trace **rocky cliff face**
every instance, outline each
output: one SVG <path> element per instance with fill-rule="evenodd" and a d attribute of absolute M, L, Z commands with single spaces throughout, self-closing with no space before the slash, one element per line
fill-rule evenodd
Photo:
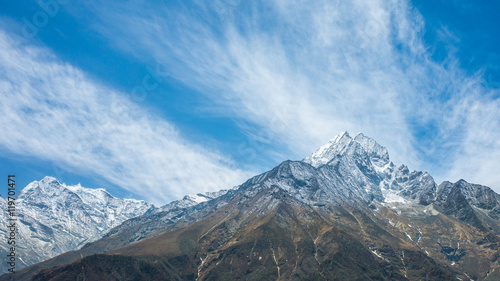
<path fill-rule="evenodd" d="M 445 182 L 438 186 L 427 172 L 411 171 L 405 166 L 396 167 L 390 160 L 387 150 L 361 133 L 353 138 L 345 132 L 301 161 L 286 161 L 269 171 L 250 179 L 235 189 L 223 192 L 209 200 L 191 205 L 173 205 L 157 212 L 153 211 L 128 221 L 112 230 L 105 237 L 87 245 L 77 252 L 67 253 L 47 262 L 28 268 L 15 277 L 20 280 L 73 279 L 83 276 L 112 281 L 115 276 L 170 280 L 463 280 L 498 280 L 500 276 L 498 267 L 499 247 L 499 195 L 487 187 L 470 184 L 462 180 L 456 183 Z M 88 256 L 71 265 L 62 265 L 83 257 Z M 90 256 L 97 253 L 105 255 Z"/>

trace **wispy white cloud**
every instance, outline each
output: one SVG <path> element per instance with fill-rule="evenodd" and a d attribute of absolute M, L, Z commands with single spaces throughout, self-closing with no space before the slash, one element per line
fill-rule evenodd
<path fill-rule="evenodd" d="M 48 50 L 19 43 L 11 36 L 0 30 L 0 122 L 2 130 L 0 137 L 0 147 L 13 153 L 43 159 L 68 168 L 97 175 L 129 191 L 158 204 L 177 198 L 185 194 L 231 187 L 240 183 L 248 177 L 249 173 L 233 167 L 232 161 L 218 153 L 199 146 L 183 138 L 173 125 L 149 113 L 122 94 L 91 79 L 79 69 L 60 61 Z"/>
<path fill-rule="evenodd" d="M 104 9 L 122 12 L 103 15 L 105 29 L 99 29 L 112 39 L 117 39 L 113 43 L 132 53 L 139 54 L 141 59 L 157 61 L 170 66 L 169 74 L 189 85 L 207 94 L 229 114 L 257 124 L 256 135 L 261 128 L 270 128 L 276 138 L 272 141 L 284 144 L 299 157 L 304 155 L 342 130 L 363 131 L 404 150 L 411 140 L 405 126 L 397 98 L 401 81 L 395 81 L 394 76 L 403 77 L 403 73 L 393 67 L 392 46 L 387 41 L 390 32 L 386 26 L 389 16 L 377 6 L 366 8 L 349 4 L 338 5 L 283 2 L 263 8 L 272 10 L 272 15 L 250 14 L 240 14 L 235 10 L 217 10 L 200 15 L 196 13 L 176 13 L 169 7 L 138 10 L 128 3 L 118 7 Z M 382 136 L 377 132 L 382 130 L 397 129 L 402 137 L 396 141 Z M 214 7 L 195 7 L 201 12 Z M 124 10 L 127 6 L 134 10 L 134 15 Z M 132 46 L 126 42 L 140 42 Z M 277 15 L 277 24 L 271 21 Z M 260 26 L 269 19 L 267 26 Z M 213 24 L 208 25 L 201 18 Z M 328 11 L 338 11 L 332 15 Z"/>
<path fill-rule="evenodd" d="M 153 7 L 146 4 L 136 5 L 131 1 L 119 4 L 89 5 L 85 8 L 100 17 L 100 24 L 93 26 L 109 40 L 111 44 L 148 62 L 159 62 L 169 66 L 169 75 L 211 97 L 223 112 L 256 125 L 248 134 L 256 137 L 261 130 L 272 131 L 270 142 L 288 147 L 288 157 L 302 157 L 341 131 L 363 131 L 388 147 L 396 163 L 407 163 L 413 168 L 428 170 L 440 180 L 449 176 L 453 180 L 461 177 L 500 188 L 498 177 L 490 173 L 500 166 L 500 157 L 491 157 L 500 151 L 498 121 L 499 104 L 481 85 L 481 75 L 466 76 L 451 54 L 444 62 L 433 62 L 431 51 L 422 40 L 425 29 L 424 18 L 406 1 L 287 1 L 260 2 L 218 1 L 209 3 L 185 4 L 174 1 L 162 7 Z"/>
<path fill-rule="evenodd" d="M 454 106 L 450 113 L 450 123 L 457 128 L 464 131 L 463 133 L 464 137 L 450 159 L 452 162 L 452 168 L 444 176 L 453 180 L 464 178 L 471 181 L 489 186 L 500 192 L 500 175 L 498 172 L 500 152 L 500 108 L 500 100 L 485 94 L 484 90 L 480 84 L 481 80 L 478 78 L 476 83 L 470 83 L 462 88 L 462 92 L 454 100 Z"/>

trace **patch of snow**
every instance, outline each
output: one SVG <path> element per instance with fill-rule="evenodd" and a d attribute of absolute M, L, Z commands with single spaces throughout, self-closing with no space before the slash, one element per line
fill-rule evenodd
<path fill-rule="evenodd" d="M 207 197 L 201 196 L 200 196 L 196 194 L 197 195 L 187 195 L 186 194 L 185 199 L 187 199 L 199 204 L 200 203 L 205 202 L 209 200 Z"/>
<path fill-rule="evenodd" d="M 278 273 L 278 280 L 280 277 L 280 265 L 279 267 L 278 259 L 276 257 L 275 252 L 273 248 L 272 244 L 270 241 L 271 247 L 271 248 L 273 259 L 276 265 Z"/>
<path fill-rule="evenodd" d="M 413 240 L 409 234 L 405 231 L 404 233 L 405 233 L 408 238 L 412 241 L 413 241 Z"/>
<path fill-rule="evenodd" d="M 206 257 L 204 258 L 206 259 L 201 258 L 201 257 L 200 255 L 200 260 L 201 262 L 199 266 L 198 265 L 197 276 L 196 280 L 198 280 L 199 276 L 200 278 L 201 269 L 203 266 L 208 256 Z"/>
<path fill-rule="evenodd" d="M 377 250 L 371 250 L 372 253 L 379 258 L 383 260 L 388 261 L 387 259 L 383 257 L 380 253 L 377 252 Z"/>
<path fill-rule="evenodd" d="M 384 198 L 384 203 L 400 203 L 405 204 L 403 203 L 408 203 L 408 200 L 405 199 L 397 194 L 393 191 L 383 188 L 382 189 L 382 194 Z"/>

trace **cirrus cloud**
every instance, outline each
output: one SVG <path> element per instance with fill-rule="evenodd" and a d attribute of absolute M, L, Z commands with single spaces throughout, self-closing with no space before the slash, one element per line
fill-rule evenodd
<path fill-rule="evenodd" d="M 123 188 L 156 204 L 161 204 L 180 197 L 185 194 L 229 188 L 240 183 L 251 174 L 235 167 L 231 160 L 217 152 L 200 146 L 183 138 L 174 125 L 152 114 L 129 99 L 124 94 L 91 79 L 80 70 L 59 60 L 47 49 L 21 44 L 5 32 L 0 30 L 0 122 L 4 134 L 0 134 L 0 147 L 10 152 L 49 161 L 58 165 L 99 176 Z"/>
<path fill-rule="evenodd" d="M 375 1 L 369 0 L 347 1 L 268 1 L 250 2 L 226 1 L 184 3 L 180 1 L 173 1 L 158 7 L 146 3 L 136 4 L 132 1 L 104 5 L 87 2 L 83 8 L 101 20 L 92 26 L 109 40 L 111 46 L 133 55 L 145 62 L 159 62 L 169 66 L 168 72 L 170 76 L 210 97 L 222 113 L 254 125 L 244 128 L 251 137 L 259 138 L 258 132 L 265 130 L 272 131 L 274 148 L 286 147 L 287 151 L 275 157 L 300 158 L 310 152 L 340 131 L 361 131 L 388 147 L 395 162 L 408 164 L 413 168 L 430 171 L 439 180 L 457 180 L 461 178 L 489 185 L 500 191 L 499 179 L 496 172 L 500 158 L 495 156 L 500 150 L 499 105 L 491 90 L 482 86 L 483 78 L 481 73 L 471 76 L 463 72 L 452 52 L 442 61 L 432 60 L 432 49 L 424 43 L 425 20 L 409 1 Z"/>

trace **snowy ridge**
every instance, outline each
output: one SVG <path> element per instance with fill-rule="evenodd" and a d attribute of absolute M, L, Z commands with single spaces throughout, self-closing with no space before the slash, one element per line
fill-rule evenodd
<path fill-rule="evenodd" d="M 218 197 L 222 196 L 228 192 L 228 190 L 222 190 L 214 192 L 207 192 L 203 193 L 193 194 L 186 195 L 180 200 L 173 201 L 165 205 L 154 210 L 152 213 L 157 213 L 169 211 L 176 209 L 183 209 L 194 206 L 198 205 L 198 204 L 206 202 Z"/>
<path fill-rule="evenodd" d="M 46 177 L 41 180 L 32 182 L 19 192 L 16 201 L 18 223 L 17 224 L 18 234 L 16 243 L 23 246 L 19 253 L 19 267 L 42 261 L 65 252 L 78 249 L 87 243 L 99 239 L 112 228 L 131 218 L 139 216 L 153 208 L 153 204 L 140 200 L 115 198 L 103 189 L 93 189 L 82 187 L 81 185 L 69 186 L 59 183 L 54 177 Z M 5 204 L 7 200 L 0 198 L 1 220 L 5 225 L 7 216 Z M 7 251 L 7 243 L 0 243 L 0 252 Z M 1 228 L 0 232 L 5 235 L 5 229 Z M 2 262 L 2 270 L 4 266 Z"/>

